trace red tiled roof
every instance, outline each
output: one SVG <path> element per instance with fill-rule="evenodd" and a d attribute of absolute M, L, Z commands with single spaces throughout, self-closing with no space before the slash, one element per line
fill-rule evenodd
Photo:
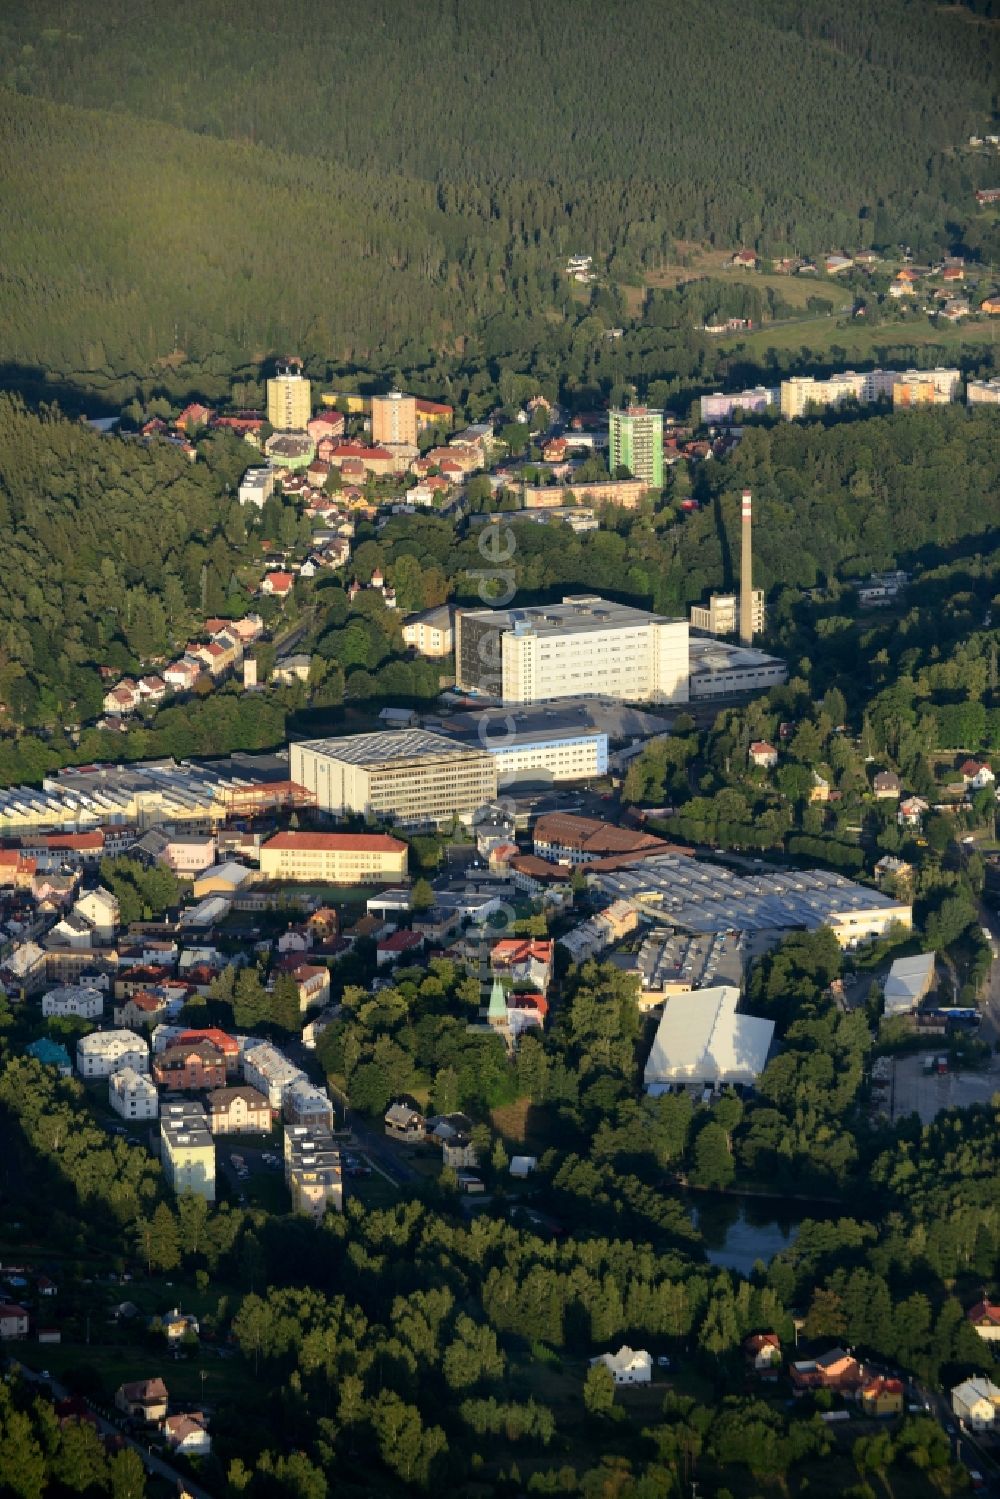
<path fill-rule="evenodd" d="M 510 964 L 524 962 L 532 958 L 542 963 L 551 963 L 554 943 L 547 939 L 503 939 L 495 944 L 491 951 L 491 962 L 498 962 Z"/>
<path fill-rule="evenodd" d="M 212 1045 L 225 1054 L 238 1054 L 239 1047 L 237 1040 L 218 1028 L 205 1028 L 184 1030 L 177 1039 L 178 1044 L 187 1044 L 205 1041 Z"/>
<path fill-rule="evenodd" d="M 862 1396 L 873 1398 L 883 1394 L 902 1395 L 904 1389 L 902 1380 L 876 1375 L 865 1379 L 861 1387 Z"/>
<path fill-rule="evenodd" d="M 541 994 L 537 992 L 516 992 L 508 996 L 508 1007 L 518 1009 L 531 1009 L 536 1010 L 543 1016 L 547 1015 L 549 1007 L 547 999 Z"/>
<path fill-rule="evenodd" d="M 35 859 L 22 856 L 17 850 L 0 850 L 0 867 L 15 869 L 19 873 L 29 874 L 34 873 L 37 867 L 37 863 Z"/>
<path fill-rule="evenodd" d="M 83 850 L 103 848 L 105 840 L 103 832 L 96 832 L 55 834 L 47 835 L 45 841 L 49 850 L 66 849 L 72 849 Z"/>
<path fill-rule="evenodd" d="M 968 1320 L 974 1325 L 987 1324 L 993 1326 L 1000 1326 L 1000 1305 L 991 1304 L 988 1299 L 984 1299 L 969 1309 L 966 1315 Z"/>
<path fill-rule="evenodd" d="M 388 834 L 311 833 L 289 831 L 277 834 L 263 845 L 264 849 L 334 852 L 366 851 L 379 852 L 400 852 L 406 849 L 406 844 Z"/>
<path fill-rule="evenodd" d="M 417 933 L 406 930 L 398 930 L 376 943 L 379 951 L 398 952 L 408 951 L 423 944 L 423 938 Z"/>
<path fill-rule="evenodd" d="M 163 997 L 144 991 L 138 991 L 132 995 L 126 1003 L 130 1003 L 139 1009 L 151 1013 L 163 1007 L 165 1003 Z"/>
<path fill-rule="evenodd" d="M 393 456 L 388 449 L 378 446 L 366 446 L 348 441 L 344 441 L 336 443 L 332 450 L 332 456 L 342 458 L 354 458 L 363 460 L 391 461 Z"/>

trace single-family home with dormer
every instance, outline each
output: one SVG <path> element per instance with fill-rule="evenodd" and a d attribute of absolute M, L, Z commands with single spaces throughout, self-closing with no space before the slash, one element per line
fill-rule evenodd
<path fill-rule="evenodd" d="M 157 1422 L 166 1418 L 168 1403 L 168 1393 L 162 1378 L 157 1378 L 125 1383 L 118 1388 L 115 1395 L 115 1407 L 129 1416 L 148 1422 Z"/>
<path fill-rule="evenodd" d="M 960 772 L 965 788 L 971 790 L 979 790 L 995 784 L 996 777 L 988 762 L 971 759 L 967 759 L 960 768 Z"/>

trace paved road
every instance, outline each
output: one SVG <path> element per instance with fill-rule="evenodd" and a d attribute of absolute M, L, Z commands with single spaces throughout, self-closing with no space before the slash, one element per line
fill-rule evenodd
<path fill-rule="evenodd" d="M 176 1489 L 183 1489 L 194 1499 L 216 1499 L 208 1491 L 193 1482 L 150 1450 L 148 1445 L 127 1434 L 117 1422 L 110 1420 L 88 1401 L 88 1405 L 102 1435 L 119 1438 L 137 1452 L 147 1471 L 163 1478 Z M 67 1398 L 71 1392 L 52 1378 L 47 1379 L 22 1364 L 21 1367 L 25 1377 L 37 1385 L 46 1386 L 55 1402 Z"/>
<path fill-rule="evenodd" d="M 990 931 L 992 937 L 991 946 L 994 958 L 986 983 L 985 991 L 980 1003 L 983 1018 L 979 1033 L 981 1039 L 995 1048 L 1000 1041 L 1000 963 L 997 959 L 998 947 L 998 934 L 1000 930 L 1000 914 L 981 903 L 979 910 L 981 924 L 984 929 Z"/>

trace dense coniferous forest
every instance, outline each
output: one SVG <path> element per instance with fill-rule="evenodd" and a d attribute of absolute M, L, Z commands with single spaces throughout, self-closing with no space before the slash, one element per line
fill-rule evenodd
<path fill-rule="evenodd" d="M 623 9 L 594 3 L 506 6 L 501 20 L 482 2 L 401 7 L 379 1 L 324 7 L 322 25 L 306 0 L 280 8 L 215 0 L 191 18 L 147 1 L 101 7 L 47 0 L 0 17 L 0 132 L 17 147 L 4 154 L 5 274 L 0 295 L 7 360 L 59 370 L 94 390 L 110 377 L 148 376 L 179 351 L 205 378 L 288 347 L 321 359 L 402 361 L 413 370 L 439 354 L 475 348 L 490 319 L 559 320 L 577 306 L 561 266 L 570 251 L 594 253 L 600 271 L 640 280 L 686 243 L 747 244 L 767 253 L 910 244 L 925 254 L 952 243 L 988 257 L 995 248 L 995 214 L 976 210 L 973 193 L 992 164 L 958 150 L 971 132 L 989 129 L 997 31 L 970 8 L 903 3 L 799 6 L 786 0 L 704 7 L 636 0 Z"/>

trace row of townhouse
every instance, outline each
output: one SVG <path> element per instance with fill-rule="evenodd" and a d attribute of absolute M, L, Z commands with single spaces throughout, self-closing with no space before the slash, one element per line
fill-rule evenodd
<path fill-rule="evenodd" d="M 205 620 L 203 630 L 209 640 L 189 642 L 182 656 L 169 663 L 159 675 L 149 675 L 136 680 L 130 677 L 121 678 L 106 694 L 103 700 L 104 712 L 122 717 L 132 714 L 145 704 L 156 704 L 171 694 L 189 692 L 203 673 L 217 680 L 236 668 L 242 659 L 245 648 L 260 636 L 264 628 L 263 622 L 258 615 L 250 615 L 241 620 L 229 621 L 216 618 Z"/>

